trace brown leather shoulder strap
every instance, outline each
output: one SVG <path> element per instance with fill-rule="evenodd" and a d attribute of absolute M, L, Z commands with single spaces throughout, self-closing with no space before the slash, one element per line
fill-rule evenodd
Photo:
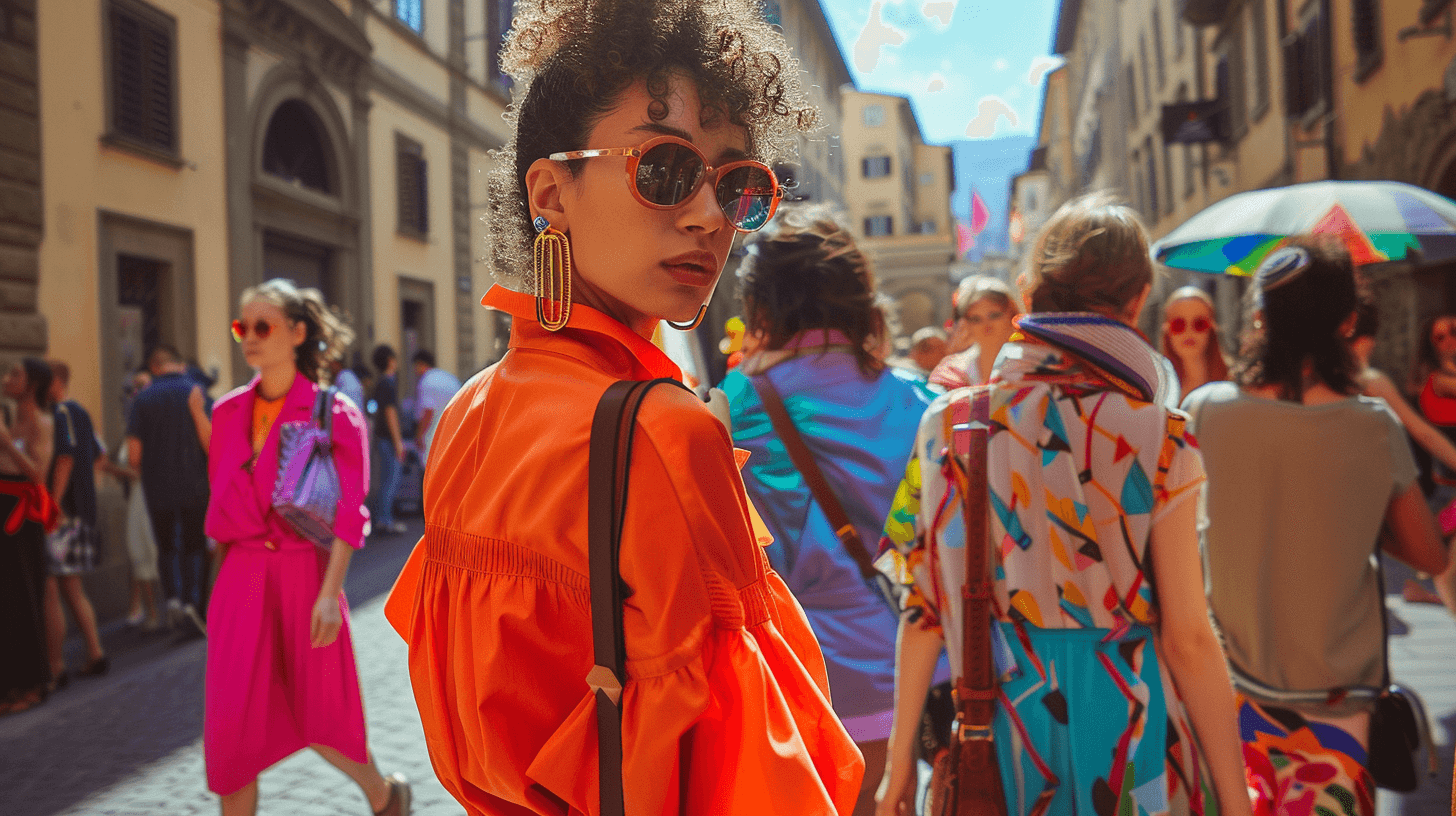
<path fill-rule="evenodd" d="M 625 816 L 622 774 L 621 694 L 625 679 L 626 648 L 622 617 L 623 603 L 631 593 L 619 576 L 619 560 L 623 522 L 625 515 L 630 459 L 637 414 L 650 388 L 664 383 L 685 387 L 675 380 L 665 378 L 648 381 L 619 381 L 610 385 L 597 405 L 591 428 L 588 482 L 588 535 L 594 657 L 595 665 L 586 680 L 596 695 L 599 750 L 599 784 L 601 816 Z"/>
<path fill-rule="evenodd" d="M 956 472 L 966 535 L 965 551 L 966 575 L 962 591 L 962 673 L 956 694 L 962 738 L 989 738 L 997 686 L 991 648 L 991 601 L 994 583 L 989 546 L 988 509 L 987 448 L 990 428 L 989 411 L 990 388 L 981 387 L 971 395 L 968 417 L 961 408 L 965 422 L 952 422 L 954 403 L 946 409 L 948 455 Z"/>
<path fill-rule="evenodd" d="M 879 574 L 874 565 L 872 556 L 825 477 L 816 460 L 789 416 L 781 395 L 765 374 L 749 378 L 765 407 L 775 432 L 784 443 L 791 460 L 803 478 L 845 549 L 855 562 L 863 579 L 867 581 L 877 581 Z"/>

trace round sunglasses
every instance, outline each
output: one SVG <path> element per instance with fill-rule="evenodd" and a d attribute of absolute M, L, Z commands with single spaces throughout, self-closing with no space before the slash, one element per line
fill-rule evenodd
<path fill-rule="evenodd" d="M 1170 318 L 1168 325 L 1168 329 L 1170 334 L 1183 334 L 1189 327 L 1189 321 L 1181 317 Z M 1207 318 L 1201 317 L 1196 317 L 1191 322 L 1192 330 L 1198 333 L 1203 333 L 1209 331 L 1212 324 Z"/>
<path fill-rule="evenodd" d="M 652 138 L 637 147 L 572 151 L 553 153 L 548 156 L 549 160 L 560 161 L 611 156 L 625 156 L 629 188 L 640 203 L 649 208 L 663 210 L 675 208 L 689 200 L 710 175 L 717 202 L 731 226 L 739 232 L 754 232 L 765 226 L 772 217 L 784 194 L 771 168 L 760 162 L 749 160 L 734 161 L 714 168 L 693 144 L 676 136 L 665 135 Z"/>
<path fill-rule="evenodd" d="M 234 319 L 231 324 L 231 335 L 236 342 L 241 343 L 246 338 L 250 331 L 260 340 L 267 339 L 274 327 L 272 323 L 259 319 L 251 327 L 240 319 Z"/>

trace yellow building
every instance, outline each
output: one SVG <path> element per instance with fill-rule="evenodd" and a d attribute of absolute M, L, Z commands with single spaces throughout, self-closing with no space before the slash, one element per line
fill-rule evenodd
<path fill-rule="evenodd" d="M 954 181 L 951 147 L 926 145 L 908 98 L 862 92 L 846 87 L 842 92 L 843 128 L 841 140 L 846 166 L 844 190 L 850 224 L 873 263 L 880 290 L 896 301 L 901 332 L 908 334 L 926 325 L 938 325 L 950 316 L 950 268 L 955 259 L 955 232 L 949 204 Z"/>
<path fill-rule="evenodd" d="M 1412 183 L 1456 199 L 1456 35 L 1451 4 L 1419 0 L 1363 0 L 1352 5 L 1336 4 L 1332 17 L 1335 30 L 1349 36 L 1334 36 L 1334 75 L 1339 78 L 1334 90 L 1341 110 L 1334 141 L 1339 154 L 1342 177 L 1390 179 Z"/>
<path fill-rule="evenodd" d="M 490 27 L 508 14 L 498 0 L 465 2 L 471 24 L 451 23 L 444 3 L 407 0 L 377 6 L 361 0 L 80 0 L 40 5 L 38 26 L 46 213 L 50 225 L 40 249 L 40 312 L 51 322 L 51 353 L 72 364 L 75 396 L 95 414 L 109 445 L 121 438 L 123 385 L 149 345 L 168 341 L 219 378 L 218 392 L 250 376 L 226 329 L 243 288 L 278 275 L 318 288 L 348 315 L 360 338 L 354 350 L 365 357 L 374 343 L 390 343 L 407 355 L 430 348 L 444 367 L 466 376 L 494 357 L 494 320 L 476 305 L 486 282 L 475 263 L 483 237 L 474 217 L 487 150 L 503 142 L 505 87 L 487 69 Z"/>

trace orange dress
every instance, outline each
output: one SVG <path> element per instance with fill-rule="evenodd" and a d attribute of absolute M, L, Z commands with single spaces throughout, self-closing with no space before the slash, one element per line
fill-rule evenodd
<path fill-rule="evenodd" d="M 565 330 L 547 333 L 535 320 L 533 298 L 496 287 L 482 301 L 515 317 L 509 353 L 468 382 L 442 414 L 425 478 L 425 534 L 408 561 L 386 605 L 387 618 L 408 642 L 411 678 L 435 772 L 469 814 L 597 814 L 598 803 L 595 703 L 585 679 L 593 664 L 586 543 L 587 455 L 593 410 L 606 387 L 617 379 L 681 378 L 680 370 L 656 347 L 606 315 L 577 303 Z M 629 677 L 622 696 L 625 804 L 632 814 L 849 814 L 858 795 L 864 762 L 831 708 L 823 658 L 804 615 L 760 549 L 730 438 L 704 404 L 679 389 L 653 389 L 642 408 L 633 449 L 619 571 L 632 592 L 624 612 Z"/>

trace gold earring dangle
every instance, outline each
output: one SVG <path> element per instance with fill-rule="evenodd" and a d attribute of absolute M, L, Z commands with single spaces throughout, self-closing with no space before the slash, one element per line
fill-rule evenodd
<path fill-rule="evenodd" d="M 703 304 L 700 308 L 694 320 L 689 323 L 681 324 L 670 321 L 665 321 L 669 327 L 679 331 L 690 331 L 698 327 L 704 319 L 708 308 L 707 304 Z"/>
<path fill-rule="evenodd" d="M 549 331 L 558 331 L 567 325 L 571 309 L 571 262 L 569 241 L 565 234 L 551 227 L 548 221 L 542 216 L 537 216 L 533 221 L 533 227 L 539 232 L 534 242 L 534 274 L 536 286 L 536 307 L 538 322 Z"/>

